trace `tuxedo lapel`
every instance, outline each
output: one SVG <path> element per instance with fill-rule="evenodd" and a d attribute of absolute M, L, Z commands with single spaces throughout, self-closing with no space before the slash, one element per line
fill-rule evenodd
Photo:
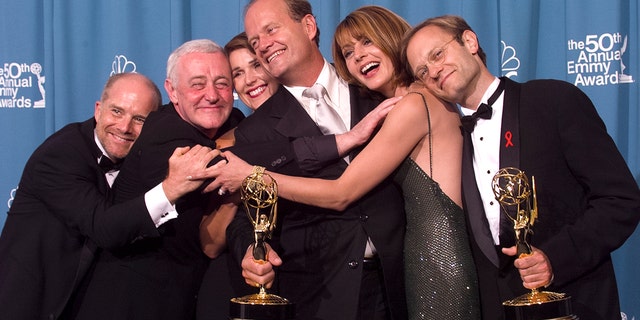
<path fill-rule="evenodd" d="M 471 230 L 475 241 L 484 254 L 495 266 L 499 266 L 499 260 L 486 216 L 476 182 L 473 165 L 473 146 L 470 134 L 464 130 L 463 151 L 462 178 L 463 204 L 468 217 Z"/>
<path fill-rule="evenodd" d="M 505 84 L 501 130 L 499 164 L 499 168 L 513 167 L 520 168 L 520 160 L 519 107 L 520 93 L 519 86 L 513 81 L 504 78 Z M 501 247 L 509 247 L 515 244 L 515 237 L 513 229 L 513 221 L 505 214 L 504 210 L 508 210 L 510 217 L 516 217 L 517 213 L 517 206 L 502 206 L 500 212 L 500 237 Z"/>
<path fill-rule="evenodd" d="M 299 102 L 284 86 L 280 85 L 278 90 L 268 101 L 272 106 L 271 112 L 269 116 L 275 119 L 276 123 L 274 128 L 279 133 L 286 137 L 301 137 L 322 135 L 321 131 Z"/>
<path fill-rule="evenodd" d="M 97 186 L 100 191 L 107 196 L 110 191 L 110 188 L 106 179 L 105 174 L 99 166 L 97 158 L 102 154 L 102 152 L 95 142 L 94 134 L 95 124 L 96 126 L 95 119 L 91 118 L 81 124 L 80 130 L 82 134 L 82 138 L 87 146 L 87 149 L 91 151 L 91 155 L 90 159 L 95 160 L 91 164 L 92 167 L 95 167 L 97 179 L 101 182 Z"/>
<path fill-rule="evenodd" d="M 518 85 L 512 81 L 505 78 L 505 89 L 503 105 L 503 112 L 501 128 L 500 157 L 500 168 L 507 167 L 514 167 L 518 168 L 520 164 L 519 121 L 519 109 L 520 89 Z"/>
<path fill-rule="evenodd" d="M 377 101 L 366 95 L 361 93 L 359 88 L 353 85 L 349 85 L 350 102 L 351 110 L 351 128 L 358 124 L 365 116 L 377 106 Z"/>
<path fill-rule="evenodd" d="M 353 85 L 349 85 L 350 102 L 351 110 L 351 128 L 358 124 L 362 119 L 378 105 L 378 101 L 367 95 L 362 93 L 361 92 L 359 87 Z M 366 145 L 361 146 L 353 149 L 349 154 L 349 158 L 352 160 Z M 375 135 L 375 131 L 372 136 Z"/>
<path fill-rule="evenodd" d="M 82 123 L 80 128 L 84 142 L 91 153 L 89 161 L 93 160 L 91 166 L 95 168 L 98 183 L 96 187 L 108 198 L 111 196 L 111 189 L 108 185 L 105 175 L 102 170 L 98 165 L 97 159 L 102 153 L 95 141 L 94 134 L 95 125 L 96 125 L 95 119 L 92 118 Z M 74 280 L 74 291 L 81 283 L 82 279 L 89 269 L 95 257 L 98 248 L 92 240 L 86 237 L 83 245 L 79 253 L 78 265 Z M 63 312 L 62 305 L 58 313 L 58 314 Z"/>

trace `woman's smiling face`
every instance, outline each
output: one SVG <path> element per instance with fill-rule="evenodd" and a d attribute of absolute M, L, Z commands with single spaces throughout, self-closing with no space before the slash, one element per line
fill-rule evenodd
<path fill-rule="evenodd" d="M 232 76 L 235 90 L 244 104 L 253 110 L 257 109 L 265 101 L 276 92 L 279 83 L 265 70 L 254 54 L 245 48 L 240 48 L 229 52 L 229 59 L 232 71 Z"/>

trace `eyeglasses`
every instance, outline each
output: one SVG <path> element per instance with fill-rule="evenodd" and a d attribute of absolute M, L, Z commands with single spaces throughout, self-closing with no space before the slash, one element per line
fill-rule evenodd
<path fill-rule="evenodd" d="M 428 65 L 437 66 L 441 65 L 443 63 L 446 56 L 446 52 L 448 45 L 453 41 L 457 39 L 455 37 L 450 40 L 440 47 L 433 49 L 429 55 L 428 55 L 426 64 L 422 66 L 416 70 L 415 75 L 417 79 L 424 82 L 429 74 Z"/>

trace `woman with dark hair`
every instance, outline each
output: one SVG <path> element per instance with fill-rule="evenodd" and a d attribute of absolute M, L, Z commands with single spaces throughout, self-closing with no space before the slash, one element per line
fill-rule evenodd
<path fill-rule="evenodd" d="M 224 47 L 229 59 L 232 71 L 232 76 L 235 90 L 242 101 L 246 106 L 253 110 L 257 109 L 260 105 L 276 92 L 279 83 L 265 70 L 257 59 L 255 53 L 248 43 L 246 33 L 242 32 L 230 40 Z"/>

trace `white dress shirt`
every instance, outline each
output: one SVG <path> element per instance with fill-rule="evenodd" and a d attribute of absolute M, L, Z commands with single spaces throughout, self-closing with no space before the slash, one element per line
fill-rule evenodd
<path fill-rule="evenodd" d="M 327 102 L 338 114 L 344 123 L 346 128 L 349 130 L 351 121 L 351 113 L 349 87 L 345 81 L 337 75 L 335 68 L 325 60 L 320 74 L 315 82 L 323 85 L 327 91 L 330 98 Z M 308 87 L 292 86 L 284 86 L 300 103 L 313 120 L 317 122 L 316 109 L 310 107 L 312 99 L 302 96 L 303 92 Z"/>
<path fill-rule="evenodd" d="M 339 77 L 334 67 L 325 60 L 323 68 L 315 83 L 321 83 L 325 88 L 330 98 L 329 105 L 339 114 L 347 129 L 351 130 L 351 105 L 349 88 L 348 83 Z M 305 110 L 317 124 L 315 110 L 315 108 L 310 108 L 311 102 L 310 98 L 302 97 L 303 92 L 307 87 L 291 86 L 284 86 L 300 103 Z M 369 238 L 366 246 L 364 256 L 369 257 L 373 256 L 377 253 L 374 246 Z M 349 158 L 347 155 L 344 160 L 349 164 Z"/>
<path fill-rule="evenodd" d="M 476 181 L 482 200 L 484 209 L 490 228 L 495 245 L 499 245 L 500 215 L 502 214 L 499 202 L 495 198 L 492 188 L 492 183 L 493 177 L 499 169 L 500 161 L 500 144 L 501 126 L 503 110 L 504 91 L 492 105 L 492 117 L 489 119 L 478 118 L 474 131 L 471 133 L 471 137 L 474 149 L 473 163 Z M 498 87 L 500 79 L 496 78 L 484 93 L 481 103 L 485 103 Z M 459 107 L 463 115 L 471 115 L 475 110 Z"/>

